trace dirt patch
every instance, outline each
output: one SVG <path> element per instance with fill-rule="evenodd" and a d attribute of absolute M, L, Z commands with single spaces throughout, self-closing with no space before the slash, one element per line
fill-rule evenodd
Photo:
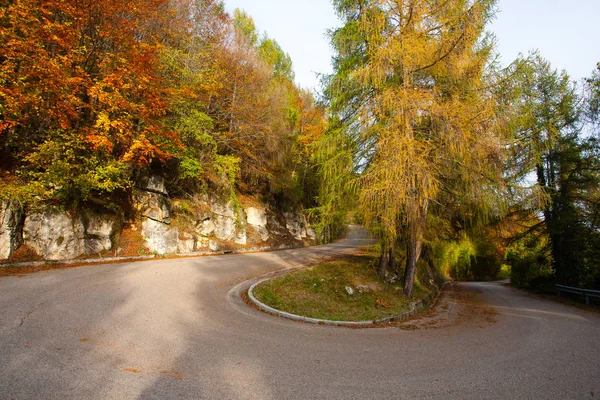
<path fill-rule="evenodd" d="M 141 225 L 131 224 L 130 225 L 126 225 L 120 234 L 119 247 L 120 250 L 118 256 L 123 256 L 127 257 L 134 256 L 139 256 L 151 254 L 145 246 L 145 241 L 141 231 Z"/>
<path fill-rule="evenodd" d="M 481 296 L 481 292 L 475 289 L 460 285 L 453 284 L 445 289 L 437 304 L 428 310 L 414 315 L 406 320 L 400 321 L 394 324 L 398 328 L 405 330 L 440 329 L 457 326 L 463 326 L 473 328 L 486 328 L 491 326 L 497 322 L 497 318 L 498 312 L 484 301 Z"/>
<path fill-rule="evenodd" d="M 39 261 L 43 258 L 39 256 L 34 249 L 26 245 L 22 245 L 17 249 L 15 250 L 11 256 L 8 261 L 3 261 L 2 263 L 20 262 L 27 261 Z"/>
<path fill-rule="evenodd" d="M 265 206 L 264 204 L 259 201 L 255 198 L 247 195 L 242 194 L 238 194 L 237 197 L 241 205 L 246 208 L 251 207 L 264 208 Z"/>

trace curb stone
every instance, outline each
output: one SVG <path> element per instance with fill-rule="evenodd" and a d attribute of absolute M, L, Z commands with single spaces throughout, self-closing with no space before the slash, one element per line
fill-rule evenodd
<path fill-rule="evenodd" d="M 424 301 L 420 300 L 416 302 L 410 303 L 410 309 L 401 315 L 389 317 L 377 320 L 365 321 L 337 321 L 320 319 L 307 317 L 289 313 L 284 311 L 278 310 L 263 303 L 254 296 L 253 291 L 258 285 L 275 278 L 281 274 L 263 279 L 262 279 L 250 286 L 247 293 L 250 301 L 262 311 L 273 314 L 280 317 L 292 320 L 315 324 L 348 327 L 366 327 L 376 325 L 380 325 L 405 319 L 415 314 L 427 306 Z M 448 281 L 443 283 L 434 299 L 428 305 L 435 304 L 442 293 L 442 288 L 452 282 Z"/>

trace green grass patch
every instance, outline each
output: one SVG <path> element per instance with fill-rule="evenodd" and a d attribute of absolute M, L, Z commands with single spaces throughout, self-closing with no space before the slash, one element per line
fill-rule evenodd
<path fill-rule="evenodd" d="M 345 321 L 360 321 L 375 320 L 399 315 L 409 309 L 409 304 L 416 300 L 403 297 L 401 283 L 389 284 L 380 281 L 376 274 L 375 257 L 371 255 L 346 257 L 340 260 L 320 264 L 314 267 L 294 272 L 284 276 L 270 280 L 254 288 L 254 296 L 264 303 L 276 309 L 298 315 L 319 319 Z M 427 297 L 431 293 L 419 284 L 414 291 L 416 299 Z M 353 295 L 348 294 L 345 287 L 351 287 L 354 291 Z M 358 286 L 368 287 L 368 290 L 358 291 Z"/>

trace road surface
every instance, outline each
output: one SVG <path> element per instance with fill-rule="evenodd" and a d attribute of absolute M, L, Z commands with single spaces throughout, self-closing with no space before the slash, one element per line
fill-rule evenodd
<path fill-rule="evenodd" d="M 586 399 L 600 396 L 600 317 L 520 292 L 500 283 L 474 283 L 454 285 L 443 297 L 436 311 L 415 320 L 379 329 L 352 329 L 303 324 L 273 317 L 245 305 L 238 294 L 249 285 L 247 281 L 287 267 L 311 262 L 358 248 L 366 240 L 354 237 L 331 245 L 278 252 L 142 262 L 57 270 L 18 277 L 0 278 L 0 400 L 45 399 L 484 399 Z"/>

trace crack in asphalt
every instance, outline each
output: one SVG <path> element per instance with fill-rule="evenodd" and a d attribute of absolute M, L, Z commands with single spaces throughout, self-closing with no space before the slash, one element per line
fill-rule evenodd
<path fill-rule="evenodd" d="M 49 302 L 49 299 L 45 301 L 40 303 L 36 305 L 25 314 L 21 319 L 21 321 L 18 326 L 15 327 L 9 330 L 9 332 L 19 329 L 23 326 L 28 318 L 43 305 Z"/>

